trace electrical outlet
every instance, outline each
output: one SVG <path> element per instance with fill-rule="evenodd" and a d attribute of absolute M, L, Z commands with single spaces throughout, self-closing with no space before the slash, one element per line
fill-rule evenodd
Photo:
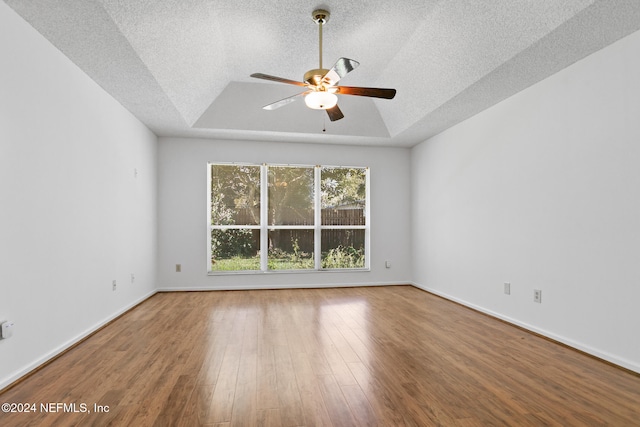
<path fill-rule="evenodd" d="M 509 295 L 510 295 L 510 283 L 508 282 L 504 282 L 504 294 Z"/>
<path fill-rule="evenodd" d="M 116 280 L 113 280 L 112 283 L 112 291 L 116 291 L 117 285 L 117 284 Z"/>
<path fill-rule="evenodd" d="M 541 290 L 534 289 L 534 302 L 539 303 L 541 303 Z"/>
<path fill-rule="evenodd" d="M 385 262 L 385 267 L 387 268 L 391 268 L 391 262 L 392 261 L 388 260 L 386 261 Z"/>
<path fill-rule="evenodd" d="M 14 325 L 13 321 L 4 321 L 0 323 L 0 339 L 7 339 L 13 336 L 13 329 Z"/>
<path fill-rule="evenodd" d="M 135 281 L 135 277 L 134 273 L 131 273 L 131 283 L 132 285 Z"/>
<path fill-rule="evenodd" d="M 181 264 L 176 264 L 175 269 L 176 272 L 181 272 Z"/>

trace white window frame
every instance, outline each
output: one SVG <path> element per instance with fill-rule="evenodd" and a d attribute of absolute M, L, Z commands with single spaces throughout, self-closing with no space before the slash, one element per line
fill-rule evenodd
<path fill-rule="evenodd" d="M 370 167 L 354 166 L 311 165 L 283 164 L 263 164 L 227 162 L 207 162 L 207 222 L 207 275 L 266 274 L 311 273 L 326 272 L 355 272 L 370 271 L 370 228 L 371 224 L 370 205 Z M 223 165 L 260 167 L 260 225 L 231 225 L 211 226 L 211 170 L 213 165 Z M 268 168 L 270 167 L 299 167 L 314 168 L 314 225 L 268 225 Z M 364 211 L 365 225 L 322 225 L 321 186 L 321 174 L 322 168 L 349 168 L 365 170 L 365 207 Z M 211 235 L 213 229 L 260 229 L 260 270 L 215 271 L 211 269 Z M 314 230 L 314 269 L 278 270 L 268 270 L 268 263 L 268 246 L 268 231 L 281 229 L 301 229 Z M 365 234 L 364 247 L 364 267 L 358 268 L 326 269 L 322 268 L 321 255 L 321 241 L 322 231 L 331 229 L 364 230 Z"/>

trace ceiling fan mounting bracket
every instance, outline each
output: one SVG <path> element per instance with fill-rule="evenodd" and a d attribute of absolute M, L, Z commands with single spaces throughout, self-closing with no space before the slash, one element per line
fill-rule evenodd
<path fill-rule="evenodd" d="M 330 14 L 327 10 L 319 9 L 312 12 L 312 17 L 313 21 L 317 24 L 325 24 L 329 21 Z"/>

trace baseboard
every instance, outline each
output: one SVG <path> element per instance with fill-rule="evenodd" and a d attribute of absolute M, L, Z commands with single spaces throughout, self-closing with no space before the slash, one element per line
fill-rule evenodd
<path fill-rule="evenodd" d="M 158 292 L 200 291 L 233 290 L 264 290 L 287 289 L 304 289 L 327 288 L 358 287 L 385 286 L 414 285 L 409 281 L 397 281 L 395 282 L 380 282 L 358 283 L 334 283 L 328 284 L 324 283 L 320 284 L 309 284 L 305 285 L 295 284 L 284 284 L 259 286 L 253 285 L 235 285 L 229 286 L 221 285 L 200 287 L 198 286 L 168 287 L 158 288 Z"/>
<path fill-rule="evenodd" d="M 100 321 L 80 334 L 74 337 L 12 375 L 3 379 L 0 383 L 0 393 L 1 393 L 48 363 L 56 358 L 69 349 L 82 341 L 131 309 L 157 293 L 156 289 L 131 303 L 110 316 Z"/>
<path fill-rule="evenodd" d="M 568 338 L 537 327 L 501 314 L 458 298 L 420 284 L 413 282 L 410 284 L 417 288 L 470 308 L 477 311 L 498 319 L 562 344 L 572 348 L 596 358 L 638 374 L 640 374 L 640 365 L 633 362 L 599 350 Z"/>

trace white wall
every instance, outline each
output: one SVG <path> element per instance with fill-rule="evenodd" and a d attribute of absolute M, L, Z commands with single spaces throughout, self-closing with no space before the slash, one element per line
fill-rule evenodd
<path fill-rule="evenodd" d="M 231 141 L 177 138 L 159 138 L 159 145 L 159 285 L 159 289 L 225 289 L 258 288 L 410 283 L 409 225 L 410 215 L 410 195 L 409 150 L 403 149 L 282 143 Z M 207 164 L 209 162 L 232 162 L 302 164 L 320 164 L 370 167 L 371 189 L 371 272 L 274 273 L 213 276 L 207 276 Z M 392 268 L 386 270 L 384 260 L 393 260 Z M 182 273 L 175 272 L 175 264 L 182 264 Z"/>
<path fill-rule="evenodd" d="M 0 341 L 0 389 L 98 326 L 155 291 L 156 253 L 156 137 L 144 126 L 2 2 L 0 2 L 0 206 L 0 319 L 15 321 L 14 337 Z M 115 293 L 110 288 L 114 278 L 119 285 Z M 135 281 L 131 284 L 130 273 L 135 273 Z"/>
<path fill-rule="evenodd" d="M 413 240 L 413 278 L 417 285 L 506 319 L 636 371 L 640 370 L 640 147 L 640 33 L 636 33 L 604 49 L 474 117 L 415 147 L 412 152 L 412 222 L 417 235 Z M 533 303 L 533 289 L 542 289 L 542 304 Z M 511 296 L 503 295 L 503 282 L 511 282 Z"/>

